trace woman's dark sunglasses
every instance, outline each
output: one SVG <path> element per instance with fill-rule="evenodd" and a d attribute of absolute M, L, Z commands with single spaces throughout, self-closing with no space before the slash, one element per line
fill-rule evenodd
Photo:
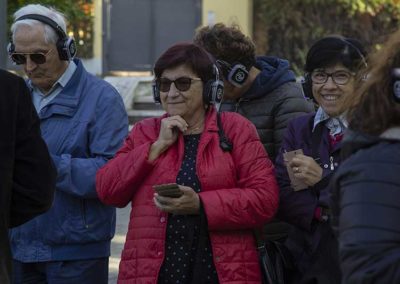
<path fill-rule="evenodd" d="M 46 57 L 52 50 L 51 48 L 47 53 L 43 53 L 39 52 L 35 53 L 21 53 L 15 52 L 10 55 L 11 58 L 17 65 L 26 64 L 27 60 L 27 56 L 29 56 L 31 61 L 32 61 L 36 64 L 44 64 L 46 61 Z"/>
<path fill-rule="evenodd" d="M 161 92 L 169 92 L 171 84 L 174 83 L 175 87 L 180 91 L 186 91 L 190 89 L 192 81 L 201 81 L 201 78 L 200 78 L 181 77 L 174 80 L 172 80 L 165 78 L 160 78 L 156 80 L 156 83 L 158 87 Z"/>

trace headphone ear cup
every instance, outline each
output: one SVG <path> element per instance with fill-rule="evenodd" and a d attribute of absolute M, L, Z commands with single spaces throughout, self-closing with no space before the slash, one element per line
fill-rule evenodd
<path fill-rule="evenodd" d="M 156 83 L 154 83 L 152 84 L 153 98 L 155 103 L 157 104 L 161 104 L 160 93 L 159 87 L 158 87 Z"/>
<path fill-rule="evenodd" d="M 217 80 L 210 80 L 204 85 L 203 92 L 203 100 L 206 105 L 213 104 L 221 102 L 223 95 L 224 90 L 224 86 L 223 81 L 219 80 L 215 79 Z"/>
<path fill-rule="evenodd" d="M 7 47 L 8 54 L 11 55 L 15 50 L 15 46 L 13 42 L 11 41 L 10 41 Z"/>
<path fill-rule="evenodd" d="M 312 81 L 310 75 L 308 73 L 304 75 L 304 78 L 302 82 L 301 82 L 303 90 L 305 97 L 310 99 L 314 101 L 315 103 L 315 100 L 312 91 Z"/>
<path fill-rule="evenodd" d="M 241 64 L 235 64 L 231 69 L 227 77 L 227 80 L 233 85 L 237 87 L 241 87 L 247 79 L 248 77 L 248 72 L 245 66 Z"/>
<path fill-rule="evenodd" d="M 68 61 L 72 60 L 75 56 L 77 52 L 76 44 L 74 39 L 70 37 L 68 37 L 64 39 L 59 39 L 57 42 L 57 48 L 59 56 L 60 59 L 63 60 Z"/>
<path fill-rule="evenodd" d="M 396 103 L 400 103 L 400 68 L 396 68 L 392 70 L 392 92 L 393 98 Z"/>

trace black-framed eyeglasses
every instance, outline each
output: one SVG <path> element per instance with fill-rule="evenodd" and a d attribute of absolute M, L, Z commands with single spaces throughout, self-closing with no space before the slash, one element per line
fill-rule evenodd
<path fill-rule="evenodd" d="M 180 77 L 174 80 L 171 80 L 163 77 L 156 80 L 156 84 L 161 92 L 169 92 L 171 84 L 174 83 L 175 87 L 180 91 L 186 91 L 190 89 L 193 80 L 194 81 L 201 81 L 201 78 L 200 78 Z"/>
<path fill-rule="evenodd" d="M 27 56 L 29 56 L 31 61 L 32 61 L 36 64 L 43 64 L 46 62 L 46 58 L 48 54 L 53 50 L 51 49 L 45 53 L 38 52 L 32 53 L 21 53 L 15 52 L 10 54 L 10 57 L 17 65 L 26 64 L 27 60 Z"/>
<path fill-rule="evenodd" d="M 346 85 L 351 79 L 355 74 L 355 73 L 350 72 L 343 70 L 336 71 L 332 73 L 328 73 L 322 70 L 314 70 L 311 74 L 311 78 L 312 82 L 318 84 L 322 84 L 326 83 L 329 77 L 331 77 L 334 83 L 338 85 Z"/>

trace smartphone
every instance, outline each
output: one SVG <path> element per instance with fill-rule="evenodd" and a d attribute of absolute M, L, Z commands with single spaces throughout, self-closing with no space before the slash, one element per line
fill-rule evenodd
<path fill-rule="evenodd" d="M 183 195 L 183 193 L 180 189 L 178 185 L 175 183 L 171 183 L 167 184 L 153 185 L 153 189 L 161 196 L 176 198 L 177 198 Z"/>

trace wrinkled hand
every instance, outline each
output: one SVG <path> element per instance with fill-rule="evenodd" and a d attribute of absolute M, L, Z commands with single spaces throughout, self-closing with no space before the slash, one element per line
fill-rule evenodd
<path fill-rule="evenodd" d="M 176 116 L 166 117 L 161 120 L 160 132 L 157 140 L 152 144 L 149 155 L 149 160 L 152 161 L 156 159 L 162 153 L 170 147 L 177 139 L 179 135 L 179 131 L 183 132 L 187 130 L 188 126 L 187 122 L 179 115 L 174 115 Z"/>
<path fill-rule="evenodd" d="M 162 144 L 170 146 L 171 145 L 177 140 L 179 134 L 178 130 L 182 132 L 186 131 L 188 127 L 188 125 L 186 121 L 180 116 L 178 115 L 174 115 L 176 116 L 167 117 L 161 120 L 161 126 L 159 136 L 157 141 L 161 143 Z"/>
<path fill-rule="evenodd" d="M 198 195 L 192 188 L 185 186 L 179 185 L 179 188 L 182 190 L 183 194 L 180 198 L 174 198 L 162 196 L 155 193 L 153 199 L 155 203 L 156 207 L 165 212 L 179 215 L 200 214 L 200 199 Z"/>
<path fill-rule="evenodd" d="M 312 157 L 306 156 L 302 154 L 297 154 L 288 164 L 292 169 L 295 177 L 302 181 L 309 186 L 313 186 L 321 180 L 322 178 L 323 169 L 318 165 Z"/>

